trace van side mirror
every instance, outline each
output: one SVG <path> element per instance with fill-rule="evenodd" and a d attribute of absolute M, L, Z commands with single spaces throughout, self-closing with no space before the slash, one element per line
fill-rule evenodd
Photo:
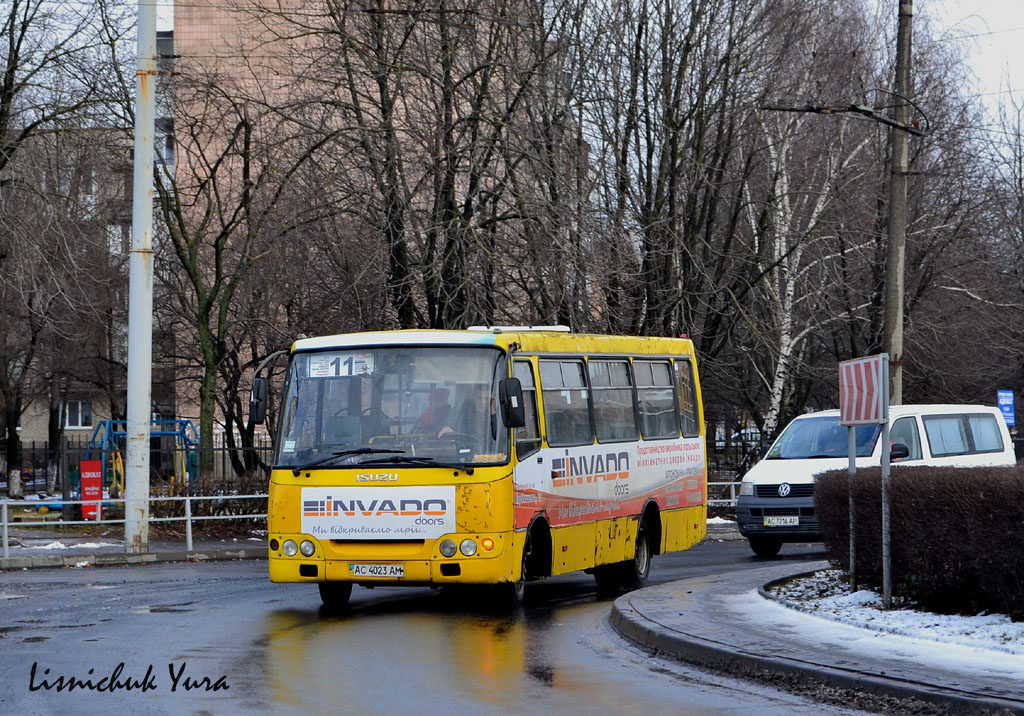
<path fill-rule="evenodd" d="M 518 378 L 503 378 L 499 383 L 499 400 L 504 426 L 512 428 L 525 427 L 525 409 L 521 384 Z"/>
<path fill-rule="evenodd" d="M 903 443 L 896 442 L 892 444 L 890 451 L 890 461 L 904 459 L 910 457 L 910 452 L 908 446 Z"/>
<path fill-rule="evenodd" d="M 249 411 L 250 421 L 254 424 L 261 424 L 265 421 L 267 409 L 268 383 L 267 378 L 263 377 L 254 377 L 250 397 Z"/>

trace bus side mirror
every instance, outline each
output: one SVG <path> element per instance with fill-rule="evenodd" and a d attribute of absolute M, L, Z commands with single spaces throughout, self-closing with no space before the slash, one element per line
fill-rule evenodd
<path fill-rule="evenodd" d="M 268 381 L 266 377 L 255 377 L 253 381 L 250 397 L 249 413 L 250 421 L 254 424 L 261 424 L 265 421 L 267 409 Z"/>
<path fill-rule="evenodd" d="M 908 446 L 903 443 L 896 442 L 892 444 L 890 451 L 890 461 L 904 459 L 909 457 L 910 453 Z"/>
<path fill-rule="evenodd" d="M 505 378 L 499 382 L 499 398 L 504 426 L 512 428 L 525 427 L 525 410 L 521 385 L 519 378 Z"/>

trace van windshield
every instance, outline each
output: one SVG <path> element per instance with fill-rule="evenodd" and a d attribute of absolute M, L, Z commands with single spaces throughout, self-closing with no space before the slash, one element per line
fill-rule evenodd
<path fill-rule="evenodd" d="M 773 445 L 766 456 L 767 459 L 795 459 L 840 458 L 848 456 L 848 427 L 840 425 L 838 416 L 797 419 L 790 423 Z M 856 457 L 867 457 L 872 454 L 881 429 L 880 425 L 856 426 Z"/>

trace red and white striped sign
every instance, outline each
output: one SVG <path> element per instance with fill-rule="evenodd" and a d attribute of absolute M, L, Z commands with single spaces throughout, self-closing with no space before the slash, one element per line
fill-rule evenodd
<path fill-rule="evenodd" d="M 840 362 L 840 424 L 846 426 L 877 424 L 885 423 L 888 418 L 888 354 L 881 354 L 873 356 Z"/>

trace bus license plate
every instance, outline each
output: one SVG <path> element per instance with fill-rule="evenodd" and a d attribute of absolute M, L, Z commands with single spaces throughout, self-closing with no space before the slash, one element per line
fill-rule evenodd
<path fill-rule="evenodd" d="M 386 564 L 349 563 L 349 574 L 353 577 L 399 578 L 404 578 L 404 565 Z"/>
<path fill-rule="evenodd" d="M 771 527 L 798 526 L 799 524 L 799 516 L 764 516 L 764 527 Z"/>

